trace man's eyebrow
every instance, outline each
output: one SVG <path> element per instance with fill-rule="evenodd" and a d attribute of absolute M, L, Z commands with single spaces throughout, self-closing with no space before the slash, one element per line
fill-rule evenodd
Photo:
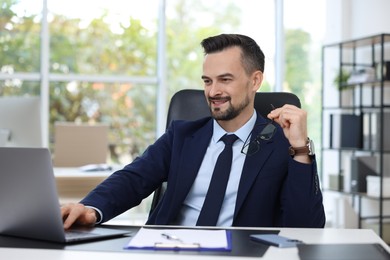
<path fill-rule="evenodd" d="M 225 74 L 221 74 L 217 76 L 217 78 L 232 77 L 234 77 L 234 75 L 230 73 L 223 73 Z M 203 75 L 200 77 L 203 79 L 210 79 L 210 77 Z"/>
<path fill-rule="evenodd" d="M 219 77 L 217 78 L 230 77 L 234 77 L 234 75 L 230 73 L 225 73 L 217 76 Z"/>

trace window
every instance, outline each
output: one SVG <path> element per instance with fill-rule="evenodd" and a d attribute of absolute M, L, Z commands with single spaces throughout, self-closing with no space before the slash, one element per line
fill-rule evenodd
<path fill-rule="evenodd" d="M 48 147 L 53 143 L 53 126 L 56 121 L 89 122 L 102 122 L 110 124 L 110 157 L 112 161 L 121 164 L 128 163 L 158 137 L 157 122 L 165 127 L 165 118 L 161 118 L 159 100 L 164 99 L 167 103 L 174 92 L 184 88 L 203 88 L 200 78 L 203 58 L 200 42 L 205 37 L 220 33 L 236 33 L 247 34 L 256 40 L 266 55 L 265 80 L 261 90 L 266 91 L 272 89 L 275 82 L 275 61 L 275 1 L 246 0 L 242 2 L 233 0 L 149 0 L 142 4 L 134 0 L 123 1 L 85 0 L 53 1 L 7 0 L 2 2 L 0 20 L 0 48 L 2 52 L 0 59 L 0 95 L 41 95 L 43 100 L 49 100 L 46 116 L 42 117 L 47 129 Z M 320 61 L 319 38 L 311 38 L 312 34 L 321 32 L 319 27 L 306 27 L 320 19 L 321 5 L 325 0 L 315 4 L 308 0 L 300 0 L 300 5 L 293 1 L 285 1 L 286 59 L 285 88 L 289 90 L 297 91 L 305 106 L 319 104 L 315 98 L 320 88 L 320 69 L 312 59 Z M 158 38 L 165 21 L 165 43 Z M 166 96 L 159 96 L 159 88 L 166 85 Z M 312 5 L 308 13 L 296 7 Z M 166 59 L 161 63 L 159 52 L 164 50 Z M 305 54 L 306 60 L 300 60 L 296 53 Z M 165 7 L 165 16 L 160 15 L 161 7 Z"/>
<path fill-rule="evenodd" d="M 47 117 L 49 121 L 49 146 L 53 139 L 53 126 L 55 121 L 78 121 L 85 122 L 102 121 L 110 124 L 111 159 L 116 162 L 126 163 L 144 150 L 156 137 L 156 119 L 158 84 L 158 29 L 160 0 L 154 0 L 142 5 L 135 1 L 59 1 L 47 0 L 47 13 L 49 48 L 40 50 L 44 43 L 40 41 L 41 28 L 45 36 L 45 31 L 41 21 L 45 0 L 38 4 L 25 1 L 10 1 L 2 5 L 2 13 L 9 15 L 2 30 L 2 48 L 7 50 L 8 58 L 1 61 L 1 95 L 41 95 L 42 89 L 40 80 L 47 78 L 50 111 Z M 274 25 L 268 21 L 273 20 L 273 1 L 260 2 L 251 0 L 242 5 L 233 0 L 225 1 L 166 0 L 166 56 L 167 102 L 172 94 L 181 88 L 201 88 L 202 84 L 200 79 L 203 54 L 199 43 L 205 37 L 219 33 L 240 33 L 250 35 L 258 41 L 267 57 L 266 73 L 273 74 Z M 47 72 L 44 65 L 46 57 L 48 65 Z M 267 24 L 260 28 L 257 24 Z M 269 87 L 270 83 L 265 83 L 265 88 Z M 41 77 L 41 73 L 48 74 Z"/>

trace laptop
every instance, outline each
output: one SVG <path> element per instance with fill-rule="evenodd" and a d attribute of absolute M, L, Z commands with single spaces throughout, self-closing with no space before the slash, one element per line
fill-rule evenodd
<path fill-rule="evenodd" d="M 101 227 L 85 228 L 75 228 L 68 231 L 64 231 L 63 226 L 52 163 L 51 154 L 47 148 L 0 147 L 0 234 L 35 239 L 64 243 L 72 243 L 82 241 L 122 236 L 131 232 L 124 230 L 120 230 Z"/>

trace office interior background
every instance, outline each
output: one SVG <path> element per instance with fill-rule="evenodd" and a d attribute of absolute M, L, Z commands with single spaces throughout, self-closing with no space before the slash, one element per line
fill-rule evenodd
<path fill-rule="evenodd" d="M 309 134 L 316 144 L 320 175 L 324 174 L 321 160 L 322 134 L 328 134 L 321 121 L 322 99 L 334 99 L 338 90 L 328 91 L 322 98 L 322 46 L 329 44 L 390 32 L 390 24 L 388 13 L 390 2 L 386 0 L 262 0 L 227 1 L 209 0 L 150 0 L 141 4 L 137 1 L 107 1 L 1 0 L 0 31 L 0 96 L 39 97 L 39 106 L 26 105 L 25 118 L 20 118 L 19 127 L 30 133 L 29 137 L 39 141 L 40 146 L 49 147 L 55 158 L 55 125 L 62 121 L 83 124 L 103 124 L 109 126 L 107 163 L 120 166 L 130 162 L 164 132 L 167 108 L 171 97 L 177 90 L 189 88 L 203 89 L 200 77 L 203 54 L 199 43 L 203 38 L 220 33 L 236 33 L 247 34 L 257 41 L 266 55 L 265 81 L 260 91 L 291 91 L 298 95 L 304 108 L 309 111 Z M 327 227 L 358 227 L 358 216 L 349 195 L 324 190 L 324 201 L 327 217 Z M 143 223 L 147 217 L 150 200 L 146 200 L 137 208 L 122 217 L 135 223 Z M 13 116 L 3 110 L 0 115 Z"/>

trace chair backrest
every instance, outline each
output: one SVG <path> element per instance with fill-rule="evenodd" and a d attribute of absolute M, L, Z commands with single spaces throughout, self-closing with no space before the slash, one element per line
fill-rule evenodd
<path fill-rule="evenodd" d="M 203 90 L 189 89 L 184 89 L 175 93 L 171 99 L 168 111 L 166 127 L 168 128 L 170 124 L 173 120 L 194 120 L 209 116 L 210 116 L 210 111 Z M 265 118 L 273 108 L 272 107 L 280 107 L 286 104 L 291 104 L 301 108 L 301 104 L 299 99 L 295 94 L 286 92 L 258 92 L 255 97 L 254 108 Z M 163 185 L 154 192 L 150 213 L 154 210 L 160 200 L 165 189 L 165 185 Z"/>
<path fill-rule="evenodd" d="M 167 118 L 167 128 L 171 122 L 171 121 L 180 119 L 183 120 L 195 120 L 203 117 L 210 116 L 210 111 L 203 90 L 191 89 L 184 89 L 175 93 L 172 98 L 169 106 Z M 275 108 L 280 107 L 286 104 L 291 104 L 301 108 L 301 104 L 299 98 L 295 94 L 286 92 L 256 92 L 254 107 L 264 118 L 272 109 L 272 104 Z"/>

